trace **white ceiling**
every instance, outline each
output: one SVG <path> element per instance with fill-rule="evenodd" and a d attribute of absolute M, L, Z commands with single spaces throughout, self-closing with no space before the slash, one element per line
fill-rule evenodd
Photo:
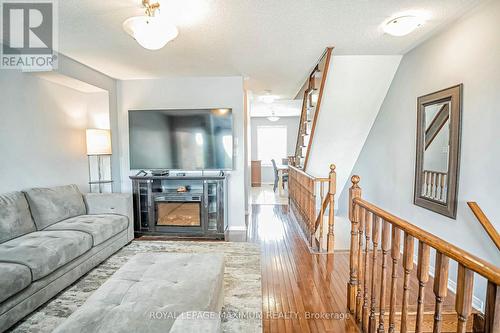
<path fill-rule="evenodd" d="M 336 55 L 379 54 L 402 54 L 426 39 L 436 31 L 485 0 L 314 0 L 162 0 L 162 15 L 169 17 L 179 26 L 179 36 L 160 51 L 149 51 L 142 48 L 122 30 L 122 22 L 129 17 L 143 14 L 143 9 L 139 6 L 140 0 L 59 0 L 60 7 L 59 14 L 60 52 L 85 64 L 118 79 L 128 79 L 179 76 L 224 76 L 241 75 L 247 78 L 245 85 L 257 95 L 268 89 L 284 98 L 292 98 L 299 89 L 308 72 L 327 46 L 334 46 Z M 427 24 L 412 34 L 405 37 L 393 37 L 383 34 L 380 27 L 382 22 L 395 14 L 409 10 L 420 10 L 428 12 L 431 17 Z"/>

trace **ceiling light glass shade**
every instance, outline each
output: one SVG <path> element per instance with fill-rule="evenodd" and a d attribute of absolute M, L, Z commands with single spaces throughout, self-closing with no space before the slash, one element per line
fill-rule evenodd
<path fill-rule="evenodd" d="M 267 94 L 265 95 L 259 97 L 259 98 L 262 102 L 267 104 L 271 104 L 276 100 L 276 96 Z"/>
<path fill-rule="evenodd" d="M 384 32 L 393 36 L 404 36 L 410 33 L 425 23 L 425 19 L 421 17 L 410 15 L 406 16 L 403 16 L 392 19 L 385 24 L 383 28 Z"/>
<path fill-rule="evenodd" d="M 143 47 L 150 50 L 158 50 L 162 48 L 170 41 L 176 38 L 178 34 L 178 31 L 175 25 L 169 23 L 159 17 L 141 16 L 135 16 L 137 17 L 132 17 L 123 22 L 123 29 L 130 35 Z"/>
<path fill-rule="evenodd" d="M 272 122 L 275 122 L 279 120 L 280 118 L 281 117 L 277 117 L 274 110 L 273 109 L 271 116 L 267 117 L 268 120 Z"/>

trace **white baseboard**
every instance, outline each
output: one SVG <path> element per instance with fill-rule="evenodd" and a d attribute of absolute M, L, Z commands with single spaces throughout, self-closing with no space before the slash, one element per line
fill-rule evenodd
<path fill-rule="evenodd" d="M 227 228 L 229 229 L 227 230 L 232 231 L 245 231 L 248 229 L 244 226 L 231 226 Z"/>

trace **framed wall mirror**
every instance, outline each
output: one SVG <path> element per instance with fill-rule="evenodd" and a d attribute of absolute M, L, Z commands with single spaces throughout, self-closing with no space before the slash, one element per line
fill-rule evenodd
<path fill-rule="evenodd" d="M 456 219 L 460 153 L 461 129 L 462 97 L 462 84 L 419 97 L 417 103 L 417 129 L 414 204 L 454 219 Z"/>

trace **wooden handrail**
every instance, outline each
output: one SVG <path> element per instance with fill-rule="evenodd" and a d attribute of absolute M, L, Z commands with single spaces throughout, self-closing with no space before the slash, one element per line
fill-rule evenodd
<path fill-rule="evenodd" d="M 333 47 L 327 47 L 322 55 L 307 78 L 304 84 L 299 91 L 296 98 L 302 98 L 302 107 L 295 151 L 295 164 L 305 170 L 309 159 L 310 151 L 315 131 L 316 125 L 322 102 L 324 89 L 329 68 Z M 318 100 L 314 106 L 312 104 L 312 93 L 317 92 L 318 96 Z M 312 125 L 308 134 L 307 132 L 308 124 Z M 303 153 L 303 148 L 305 148 L 305 156 Z M 319 72 L 322 76 L 317 76 Z M 304 141 L 308 138 L 307 143 Z M 308 109 L 313 111 L 308 112 Z"/>
<path fill-rule="evenodd" d="M 291 165 L 289 165 L 289 169 L 293 169 L 296 172 L 304 176 L 305 177 L 310 178 L 312 181 L 317 182 L 322 182 L 326 183 L 330 181 L 330 178 L 324 177 L 316 177 L 311 175 L 307 173 L 303 170 L 295 166 Z"/>
<path fill-rule="evenodd" d="M 500 317 L 500 268 L 404 220 L 361 198 L 362 191 L 358 184 L 360 180 L 360 176 L 352 176 L 352 185 L 349 191 L 349 218 L 351 222 L 351 236 L 349 270 L 349 281 L 347 285 L 347 305 L 349 310 L 355 317 L 363 333 L 385 332 L 386 324 L 390 333 L 396 332 L 396 316 L 400 314 L 401 332 L 407 332 L 410 328 L 409 300 L 410 296 L 410 280 L 416 276 L 412 273 L 415 269 L 418 282 L 417 310 L 415 320 L 415 332 L 422 332 L 424 323 L 424 308 L 425 286 L 429 280 L 430 270 L 430 250 L 435 249 L 433 292 L 435 297 L 433 332 L 441 332 L 443 323 L 443 303 L 447 293 L 448 281 L 449 259 L 455 260 L 458 264 L 456 279 L 456 291 L 455 304 L 457 333 L 465 333 L 472 311 L 474 272 L 489 280 L 486 295 L 484 319 L 484 332 L 498 332 Z M 390 281 L 389 323 L 385 323 L 383 315 L 386 302 L 385 294 L 388 270 L 386 261 L 392 257 L 392 275 Z M 402 295 L 397 295 L 400 278 L 403 280 Z M 396 309 L 396 301 L 399 297 L 402 301 L 401 310 Z M 379 319 L 376 318 L 377 308 L 377 296 L 379 300 Z M 400 264 L 404 270 L 402 276 L 397 272 Z M 415 265 L 415 251 L 418 245 L 418 250 Z M 382 261 L 377 260 L 382 253 Z"/>
<path fill-rule="evenodd" d="M 492 224 L 490 221 L 476 202 L 467 202 L 468 205 L 478 220 L 497 247 L 499 251 L 500 249 L 500 235 L 496 229 Z"/>
<path fill-rule="evenodd" d="M 313 176 L 307 173 L 301 169 L 295 166 L 291 165 L 289 165 L 289 169 L 290 169 L 298 173 L 303 176 L 308 178 L 314 181 L 316 181 L 316 177 Z"/>
<path fill-rule="evenodd" d="M 329 177 L 315 177 L 307 173 L 301 169 L 292 165 L 289 166 L 289 178 L 288 182 L 290 207 L 295 216 L 313 251 L 323 252 L 325 247 L 323 243 L 324 235 L 324 219 L 327 208 L 330 207 L 328 218 L 328 228 L 326 238 L 326 252 L 330 253 L 333 252 L 334 238 L 334 234 L 333 230 L 334 226 L 334 198 L 336 190 L 336 178 L 335 165 L 331 164 Z M 319 198 L 321 205 L 318 211 L 316 206 L 317 202 L 317 198 Z"/>
<path fill-rule="evenodd" d="M 420 240 L 450 258 L 462 264 L 467 268 L 483 276 L 489 280 L 497 284 L 500 284 L 500 268 L 477 257 L 467 252 L 416 226 L 360 198 L 354 198 L 353 202 L 380 217 L 384 220 L 396 226 L 400 229 L 416 239 Z"/>

